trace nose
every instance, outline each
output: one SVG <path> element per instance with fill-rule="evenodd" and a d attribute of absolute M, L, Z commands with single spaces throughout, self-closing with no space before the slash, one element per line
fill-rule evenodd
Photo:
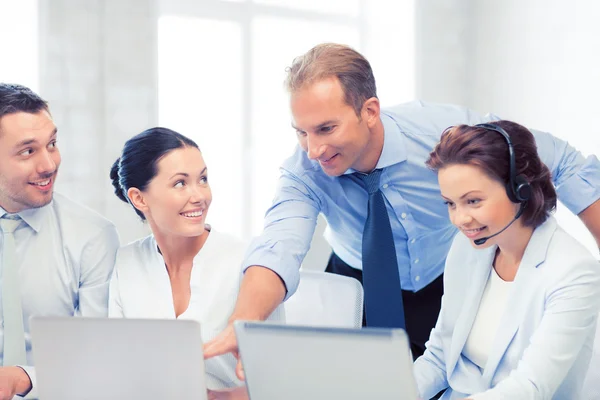
<path fill-rule="evenodd" d="M 200 203 L 206 201 L 207 197 L 207 192 L 211 189 L 209 189 L 204 185 L 198 183 L 194 185 L 190 185 L 190 202 L 193 203 Z"/>
<path fill-rule="evenodd" d="M 307 154 L 310 160 L 314 160 L 319 158 L 325 153 L 326 149 L 326 144 L 322 143 L 318 138 L 309 134 L 306 139 L 307 150 Z"/>
<path fill-rule="evenodd" d="M 458 227 L 467 227 L 473 220 L 473 219 L 469 212 L 458 208 L 452 212 L 452 216 L 451 217 L 454 225 Z"/>
<path fill-rule="evenodd" d="M 40 156 L 37 170 L 40 175 L 46 175 L 53 174 L 56 170 L 57 166 L 57 162 L 52 154 L 47 150 L 43 150 L 39 152 Z"/>

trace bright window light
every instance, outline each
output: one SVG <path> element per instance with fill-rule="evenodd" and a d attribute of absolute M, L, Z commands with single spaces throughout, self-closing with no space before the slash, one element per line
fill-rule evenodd
<path fill-rule="evenodd" d="M 37 92 L 39 88 L 38 21 L 38 0 L 0 0 L 0 48 L 2 52 L 2 60 L 0 64 L 0 82 L 22 84 Z"/>
<path fill-rule="evenodd" d="M 236 22 L 195 18 L 175 17 L 160 17 L 158 42 L 159 108 L 159 124 L 176 131 L 195 140 L 201 149 L 208 169 L 209 180 L 213 193 L 213 202 L 206 220 L 218 230 L 242 237 L 242 214 L 244 206 L 242 188 L 242 89 L 242 65 L 241 31 Z"/>

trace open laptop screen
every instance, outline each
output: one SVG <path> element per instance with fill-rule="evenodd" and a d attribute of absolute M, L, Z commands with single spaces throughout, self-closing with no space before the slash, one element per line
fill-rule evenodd
<path fill-rule="evenodd" d="M 376 399 L 380 398 L 402 400 L 406 399 L 415 400 L 417 396 L 416 386 L 412 372 L 412 360 L 406 335 L 403 330 L 376 329 L 317 328 L 237 321 L 235 328 L 249 393 L 251 400 L 352 399 Z"/>
<path fill-rule="evenodd" d="M 31 320 L 33 354 L 36 370 L 38 393 L 42 400 L 96 400 L 167 399 L 190 398 L 207 400 L 200 326 L 198 322 L 187 320 L 153 320 L 131 319 L 36 317 Z"/>

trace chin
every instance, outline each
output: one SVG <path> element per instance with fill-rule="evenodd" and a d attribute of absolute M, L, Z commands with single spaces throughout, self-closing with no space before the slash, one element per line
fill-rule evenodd
<path fill-rule="evenodd" d="M 346 171 L 344 170 L 345 171 L 330 170 L 332 171 L 323 169 L 323 171 L 327 176 L 332 177 L 338 177 L 344 174 L 342 173 Z"/>
<path fill-rule="evenodd" d="M 323 172 L 327 175 L 331 177 L 338 177 L 343 175 L 349 168 L 350 167 L 342 166 L 334 166 L 336 167 L 328 168 L 324 168 L 322 167 Z"/>
<path fill-rule="evenodd" d="M 53 194 L 51 192 L 48 196 L 44 196 L 43 198 L 32 199 L 28 199 L 23 202 L 27 209 L 34 209 L 43 207 L 47 205 L 51 202 L 53 198 Z"/>
<path fill-rule="evenodd" d="M 188 237 L 196 237 L 200 236 L 204 234 L 206 230 L 205 228 L 205 224 L 203 222 L 203 224 L 195 226 L 192 228 L 188 227 L 185 231 L 186 232 L 182 232 L 182 235 Z"/>

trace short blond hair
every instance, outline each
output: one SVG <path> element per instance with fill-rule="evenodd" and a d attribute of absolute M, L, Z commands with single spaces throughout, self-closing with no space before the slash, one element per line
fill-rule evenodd
<path fill-rule="evenodd" d="M 314 47 L 304 54 L 294 59 L 292 65 L 286 69 L 287 75 L 285 85 L 288 91 L 292 93 L 305 86 L 330 77 L 337 77 L 343 89 L 345 102 L 353 108 L 359 117 L 364 103 L 368 98 L 377 97 L 375 79 L 370 64 L 367 59 L 349 46 L 332 43 L 323 43 Z"/>

